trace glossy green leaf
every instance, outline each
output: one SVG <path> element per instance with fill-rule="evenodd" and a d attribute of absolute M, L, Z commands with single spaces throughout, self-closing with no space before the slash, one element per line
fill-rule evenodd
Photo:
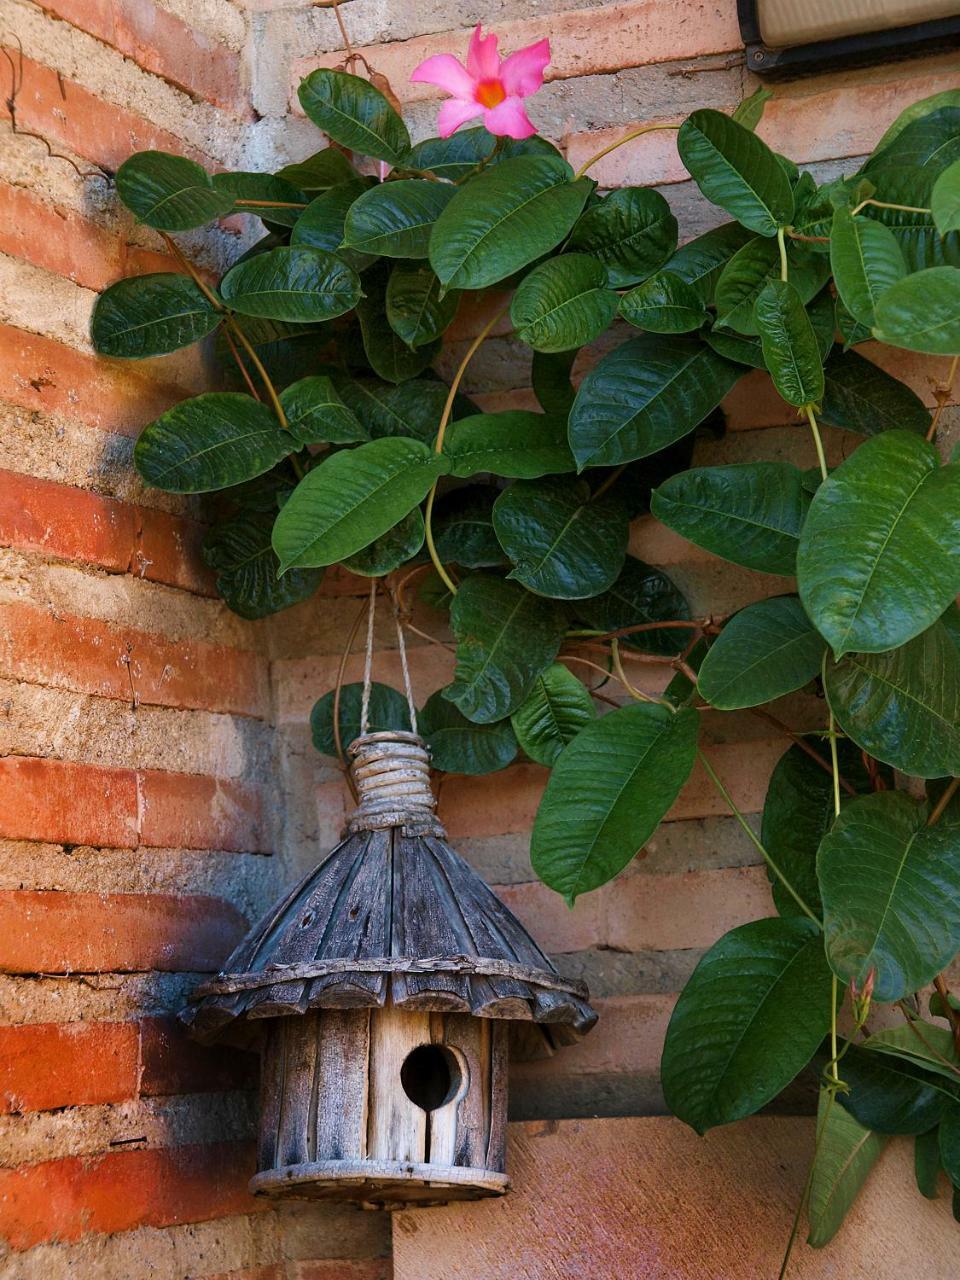
<path fill-rule="evenodd" d="M 329 146 L 302 161 L 289 164 L 278 170 L 276 176 L 305 192 L 324 191 L 338 185 L 356 180 L 358 175 L 346 156 L 335 147 Z"/>
<path fill-rule="evenodd" d="M 773 152 L 750 130 L 718 111 L 703 109 L 693 113 L 683 124 L 678 132 L 677 145 L 681 159 L 707 199 L 723 208 L 740 223 L 763 236 L 774 236 L 778 228 L 790 223 L 795 209 L 789 177 Z"/>
<path fill-rule="evenodd" d="M 759 337 L 741 334 L 731 330 L 720 328 L 712 328 L 704 331 L 702 336 L 711 348 L 726 359 L 753 368 L 766 370 L 766 365 Z"/>
<path fill-rule="evenodd" d="M 281 510 L 275 527 L 273 542 L 284 569 L 333 564 L 365 548 L 388 531 L 425 497 L 434 482 L 445 471 L 444 460 L 419 441 L 398 438 L 376 440 L 336 453 L 308 472 Z"/>
<path fill-rule="evenodd" d="M 329 319 L 344 313 L 356 305 L 361 295 L 360 279 L 353 270 L 331 253 L 310 247 L 293 246 L 274 249 L 231 268 L 221 280 L 221 295 L 231 308 L 244 314 L 291 322 L 315 322 Z"/>
<path fill-rule="evenodd" d="M 418 730 L 428 743 L 433 767 L 444 771 L 469 775 L 481 775 L 501 770 L 511 763 L 517 754 L 517 741 L 509 719 L 488 724 L 478 724 L 466 718 L 440 691 L 434 693 L 418 713 Z"/>
<path fill-rule="evenodd" d="M 590 485 L 573 477 L 546 477 L 532 480 L 520 480 L 505 490 L 493 507 L 493 520 L 497 537 L 514 566 L 509 576 L 536 593 L 559 599 L 580 599 L 600 594 L 612 585 L 623 567 L 630 524 L 625 507 L 611 492 L 591 501 Z"/>
<path fill-rule="evenodd" d="M 511 720 L 519 745 L 532 760 L 549 767 L 553 766 L 561 752 L 584 727 L 596 718 L 596 709 L 590 694 L 582 682 L 561 663 L 555 663 L 538 676 L 528 696 L 512 715 Z"/>
<path fill-rule="evenodd" d="M 933 111 L 927 112 L 905 124 L 882 148 L 876 149 L 860 172 L 873 182 L 879 181 L 878 177 L 884 170 L 923 166 L 936 176 L 960 155 L 960 105 L 944 104 Z"/>
<path fill-rule="evenodd" d="M 689 709 L 676 712 L 656 703 L 633 703 L 586 725 L 557 758 L 535 820 L 531 840 L 531 863 L 538 876 L 572 905 L 577 896 L 610 881 L 634 858 L 657 827 L 691 773 L 696 754 L 698 727 L 697 714 Z"/>
<path fill-rule="evenodd" d="M 396 730 L 409 732 L 411 728 L 409 711 L 405 697 L 398 690 L 373 680 L 371 687 L 369 706 L 369 733 Z M 313 746 L 323 755 L 337 756 L 333 727 L 334 690 L 330 690 L 315 703 L 309 716 Z M 340 696 L 338 722 L 341 744 L 344 751 L 361 732 L 362 683 L 357 682 L 342 686 Z"/>
<path fill-rule="evenodd" d="M 698 468 L 670 478 L 653 493 L 651 511 L 658 519 L 700 547 L 744 567 L 777 574 L 792 575 L 795 571 L 799 537 L 810 502 L 802 471 L 788 463 L 762 462 Z"/>
<path fill-rule="evenodd" d="M 299 380 L 282 391 L 279 398 L 288 422 L 289 430 L 300 444 L 329 443 L 350 443 L 366 441 L 370 438 L 369 433 L 342 401 L 328 376 L 316 375 Z"/>
<path fill-rule="evenodd" d="M 455 187 L 414 178 L 379 184 L 358 197 L 347 210 L 344 226 L 343 247 L 370 254 L 401 258 L 426 258 L 433 225 L 455 193 Z"/>
<path fill-rule="evenodd" d="M 620 288 L 637 283 L 656 271 L 677 247 L 678 224 L 665 198 L 653 189 L 641 187 L 622 187 L 590 206 L 580 217 L 570 236 L 568 248 L 578 253 L 589 254 L 606 268 L 608 285 L 613 288 Z"/>
<path fill-rule="evenodd" d="M 517 337 L 538 351 L 553 353 L 563 352 L 590 342 L 607 329 L 617 312 L 618 297 L 607 285 L 607 271 L 601 263 L 584 254 L 571 253 L 550 259 L 532 270 L 519 285 L 511 302 L 510 315 Z"/>
<path fill-rule="evenodd" d="M 731 118 L 739 124 L 748 129 L 755 129 L 762 118 L 765 105 L 774 95 L 771 91 L 761 86 L 739 103 L 732 113 Z"/>
<path fill-rule="evenodd" d="M 654 453 L 693 430 L 716 407 L 742 375 L 742 368 L 723 359 L 695 337 L 645 334 L 625 343 L 608 354 L 583 378 L 569 418 L 569 440 L 579 471 L 589 466 L 615 465 Z"/>
<path fill-rule="evenodd" d="M 102 355 L 138 359 L 165 354 L 193 344 L 213 331 L 223 317 L 189 276 L 167 273 L 154 273 L 121 280 L 110 286 L 98 297 L 93 311 L 91 334 L 94 347 Z"/>
<path fill-rule="evenodd" d="M 702 697 L 722 711 L 760 705 L 803 687 L 819 673 L 825 642 L 810 622 L 796 596 L 782 596 L 760 601 L 741 610 L 729 621 L 711 647 L 699 670 L 698 690 Z"/>
<path fill-rule="evenodd" d="M 480 289 L 499 282 L 553 248 L 569 232 L 581 210 L 593 185 L 588 179 L 571 180 L 571 170 L 565 161 L 543 156 L 519 156 L 486 170 L 457 192 L 436 221 L 430 240 L 430 263 L 445 288 Z"/>
<path fill-rule="evenodd" d="M 956 1050 L 952 1031 L 948 1027 L 931 1023 L 919 1018 L 912 1018 L 909 1022 L 885 1028 L 870 1035 L 864 1043 L 871 1050 L 888 1054 L 916 1064 L 960 1087 L 960 1062 Z"/>
<path fill-rule="evenodd" d="M 938 1141 L 939 1161 L 955 1189 L 960 1183 L 960 1102 L 956 1101 L 945 1107 L 939 1128 Z"/>
<path fill-rule="evenodd" d="M 620 313 L 623 318 L 636 327 L 652 332 L 669 334 L 689 332 L 700 328 L 708 319 L 706 308 L 696 287 L 667 271 L 661 271 L 620 298 Z"/>
<path fill-rule="evenodd" d="M 235 201 L 241 200 L 245 202 L 235 212 L 248 213 L 278 225 L 292 227 L 307 203 L 307 196 L 290 181 L 279 177 L 255 172 L 226 172 L 213 174 L 212 185 L 217 190 L 231 195 Z"/>
<path fill-rule="evenodd" d="M 841 729 L 867 753 L 907 774 L 928 778 L 960 775 L 960 654 L 943 625 L 938 623 L 896 650 L 875 654 L 849 654 L 838 663 L 827 664 L 825 686 L 828 700 Z"/>
<path fill-rule="evenodd" d="M 960 591 L 960 465 L 941 466 L 936 448 L 914 434 L 889 430 L 868 440 L 822 483 L 814 497 L 801 534 L 797 562 L 798 587 L 805 609 L 838 657 L 852 650 L 873 653 L 898 647 L 933 624 Z"/>
<path fill-rule="evenodd" d="M 960 267 L 960 232 L 950 232 L 943 236 L 938 232 L 930 206 L 936 173 L 922 169 L 897 166 L 874 175 L 879 185 L 875 197 L 892 205 L 905 205 L 911 208 L 868 207 L 865 213 L 891 230 L 898 242 L 909 270 L 913 272 L 940 266 Z"/>
<path fill-rule="evenodd" d="M 135 445 L 134 462 L 139 474 L 146 483 L 169 492 L 196 493 L 223 489 L 263 474 L 294 450 L 297 442 L 283 430 L 269 408 L 246 394 L 214 392 L 182 401 L 146 427 Z"/>
<path fill-rule="evenodd" d="M 364 271 L 375 259 L 375 255 L 344 248 L 342 244 L 346 218 L 353 203 L 370 189 L 370 180 L 355 175 L 354 179 L 324 191 L 310 202 L 298 219 L 290 235 L 290 246 L 305 246 L 333 253 L 356 271 Z"/>
<path fill-rule="evenodd" d="M 432 525 L 435 547 L 442 562 L 457 564 L 464 568 L 479 568 L 499 566 L 505 563 L 506 556 L 494 532 L 492 510 L 500 491 L 491 485 L 478 484 L 456 489 L 438 499 L 434 506 Z"/>
<path fill-rule="evenodd" d="M 924 116 L 929 115 L 945 107 L 960 107 L 960 90 L 953 89 L 942 91 L 913 103 L 902 111 L 884 133 L 874 149 L 874 154 L 878 155 L 901 134 L 908 125 Z"/>
<path fill-rule="evenodd" d="M 820 908 L 819 886 L 816 875 L 816 855 L 822 838 L 834 820 L 833 782 L 830 771 L 824 769 L 797 744 L 783 754 L 774 769 L 767 789 L 762 816 L 761 841 L 789 883 L 804 902 L 816 913 Z M 777 912 L 785 917 L 802 914 L 798 903 L 769 867 L 768 875 Z M 853 753 L 850 744 L 842 740 L 837 745 L 843 756 L 840 763 L 841 772 L 846 778 Z"/>
<path fill-rule="evenodd" d="M 717 283 L 726 265 L 746 243 L 756 240 L 754 235 L 738 223 L 730 222 L 713 229 L 681 246 L 665 264 L 665 269 L 682 280 L 696 288 L 705 304 L 713 303 Z"/>
<path fill-rule="evenodd" d="M 295 570 L 279 578 L 279 562 L 272 548 L 271 537 L 275 516 L 273 512 L 244 512 L 226 521 L 214 525 L 204 539 L 202 550 L 204 562 L 216 572 L 216 590 L 231 611 L 246 619 L 263 618 L 302 602 L 314 594 L 323 576 L 323 569 Z"/>
<path fill-rule="evenodd" d="M 863 324 L 872 326 L 875 322 L 877 304 L 885 292 L 907 274 L 907 267 L 900 247 L 893 233 L 881 223 L 862 216 L 854 217 L 848 208 L 841 207 L 835 211 L 831 233 L 830 259 L 837 290 L 848 311 Z"/>
<path fill-rule="evenodd" d="M 425 538 L 425 523 L 419 507 L 413 507 L 397 524 L 361 550 L 343 559 L 342 564 L 348 571 L 367 577 L 382 577 L 405 564 L 422 549 Z"/>
<path fill-rule="evenodd" d="M 498 140 L 483 127 L 459 130 L 447 138 L 431 137 L 416 143 L 404 161 L 405 168 L 429 171 L 439 178 L 455 183 L 471 174 L 480 164 L 489 162 Z"/>
<path fill-rule="evenodd" d="M 938 1185 L 941 1168 L 939 1149 L 939 1127 L 915 1136 L 914 1166 L 917 1188 L 926 1199 L 937 1199 L 939 1195 Z"/>
<path fill-rule="evenodd" d="M 817 1125 L 817 1147 L 812 1170 L 807 1212 L 809 1228 L 808 1243 L 817 1249 L 829 1243 L 835 1235 L 873 1168 L 886 1146 L 888 1139 L 860 1125 L 848 1111 L 841 1107 L 826 1089 L 821 1089 Z"/>
<path fill-rule="evenodd" d="M 773 280 L 768 282 L 758 296 L 755 308 L 755 320 L 760 337 L 765 362 L 778 392 L 786 402 L 799 408 L 818 403 L 824 392 L 824 375 L 816 335 L 799 293 L 789 281 Z"/>
<path fill-rule="evenodd" d="M 411 380 L 399 385 L 392 385 L 369 378 L 338 381 L 338 391 L 344 401 L 374 438 L 393 436 L 410 436 L 427 443 L 434 443 L 449 389 L 441 382 L 424 379 Z"/>
<path fill-rule="evenodd" d="M 949 356 L 960 354 L 960 272 L 953 266 L 940 266 L 927 269 L 908 276 L 884 293 L 877 306 L 874 336 L 880 341 L 911 350 Z"/>
<path fill-rule="evenodd" d="M 531 365 L 531 384 L 538 402 L 545 413 L 559 415 L 566 421 L 576 393 L 571 381 L 571 371 L 578 352 L 571 350 L 564 352 L 549 354 L 534 351 Z"/>
<path fill-rule="evenodd" d="M 566 421 L 561 417 L 518 410 L 465 417 L 448 426 L 443 451 L 452 475 L 464 478 L 486 472 L 501 476 L 525 479 L 573 471 L 575 466 L 567 440 Z"/>
<path fill-rule="evenodd" d="M 368 270 L 364 278 L 364 296 L 357 305 L 364 354 L 372 370 L 382 379 L 397 384 L 408 381 L 425 372 L 439 352 L 440 342 L 436 339 L 412 349 L 399 335 L 391 325 L 387 309 L 388 272 L 385 268 Z"/>
<path fill-rule="evenodd" d="M 441 285 L 431 267 L 419 262 L 398 262 L 391 271 L 385 294 L 386 318 L 391 328 L 408 347 L 415 349 L 434 342 L 441 337 L 455 316 L 461 299 L 459 290 L 450 290 L 440 298 Z"/>
<path fill-rule="evenodd" d="M 717 313 L 715 323 L 718 328 L 728 328 L 750 336 L 758 334 L 755 310 L 757 301 L 765 285 L 780 278 L 780 259 L 776 242 L 756 237 L 738 250 L 724 267 L 717 281 L 715 297 Z M 792 243 L 788 248 L 789 279 L 805 305 L 811 301 L 824 285 L 831 271 L 826 258 L 796 249 Z"/>
<path fill-rule="evenodd" d="M 124 204 L 137 216 L 138 220 L 160 230 L 181 231 L 201 226 L 230 212 L 234 203 L 232 195 L 214 188 L 209 174 L 198 164 L 183 157 L 153 150 L 136 153 L 121 164 L 116 174 L 117 193 Z"/>
<path fill-rule="evenodd" d="M 931 196 L 931 209 L 935 224 L 941 236 L 953 231 L 960 230 L 960 160 L 956 160 L 940 174 L 934 185 Z"/>
<path fill-rule="evenodd" d="M 483 724 L 498 721 L 511 714 L 527 697 L 537 676 L 554 661 L 566 630 L 566 614 L 556 602 L 532 594 L 518 584 L 485 574 L 474 574 L 462 583 L 451 607 L 451 625 L 457 640 L 455 679 L 443 692 L 470 720 Z"/>
<path fill-rule="evenodd" d="M 824 368 L 825 384 L 820 416 L 822 422 L 866 435 L 871 435 L 890 430 L 906 430 L 925 434 L 930 425 L 931 415 L 922 401 L 912 389 L 869 360 L 852 351 L 833 350 L 828 357 Z"/>
<path fill-rule="evenodd" d="M 299 84 L 298 97 L 306 116 L 334 141 L 351 150 L 395 165 L 401 162 L 410 148 L 409 134 L 401 118 L 384 96 L 368 81 L 344 72 L 321 68 L 312 72 Z"/>
<path fill-rule="evenodd" d="M 780 1092 L 809 1062 L 831 1025 L 831 977 L 816 924 L 806 918 L 758 920 L 734 929 L 715 943 L 701 960 L 679 998 L 669 1024 L 661 1064 L 661 1077 L 668 1109 L 699 1132 L 752 1115 Z"/>
<path fill-rule="evenodd" d="M 951 1088 L 946 1082 L 928 1074 L 920 1066 L 852 1043 L 844 1054 L 842 1076 L 850 1091 L 838 1093 L 838 1101 L 861 1125 L 879 1133 L 891 1135 L 924 1133 L 939 1122 L 946 1106 L 952 1102 Z"/>
<path fill-rule="evenodd" d="M 629 627 L 669 621 L 681 621 L 690 617 L 689 606 L 684 596 L 665 573 L 628 554 L 621 573 L 611 588 L 602 594 L 577 603 L 577 615 L 587 626 L 605 633 Z M 683 649 L 692 635 L 687 628 L 671 627 L 639 631 L 621 638 L 621 644 L 649 654 L 675 655 Z"/>

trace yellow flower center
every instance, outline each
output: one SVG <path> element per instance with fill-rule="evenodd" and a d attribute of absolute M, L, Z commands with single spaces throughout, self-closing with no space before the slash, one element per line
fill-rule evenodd
<path fill-rule="evenodd" d="M 487 109 L 492 108 L 504 101 L 506 94 L 500 79 L 491 79 L 478 82 L 476 93 L 476 100 Z"/>

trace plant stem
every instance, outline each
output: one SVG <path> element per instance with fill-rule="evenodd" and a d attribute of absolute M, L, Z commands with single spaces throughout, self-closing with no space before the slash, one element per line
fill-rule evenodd
<path fill-rule="evenodd" d="M 938 386 L 936 393 L 937 402 L 930 426 L 926 435 L 926 440 L 932 443 L 943 411 L 951 396 L 960 361 L 960 356 L 954 356 L 951 362 L 946 382 Z"/>
<path fill-rule="evenodd" d="M 234 202 L 236 208 L 256 207 L 284 209 L 295 209 L 302 210 L 307 208 L 307 204 L 302 202 L 293 202 L 251 199 L 236 199 Z"/>
<path fill-rule="evenodd" d="M 619 147 L 647 133 L 660 130 L 678 130 L 680 126 L 675 124 L 656 123 L 643 126 L 627 134 L 615 142 L 608 145 L 590 157 L 580 168 L 576 173 L 575 178 L 579 180 L 598 161 Z"/>
<path fill-rule="evenodd" d="M 862 209 L 868 206 L 915 213 L 929 214 L 933 211 L 929 208 L 909 206 L 895 203 L 884 202 L 872 199 L 865 199 L 858 204 L 851 212 L 852 216 L 856 216 Z"/>
<path fill-rule="evenodd" d="M 670 705 L 662 700 L 642 692 L 633 686 L 626 675 L 622 662 L 618 640 L 614 639 L 611 642 L 611 658 L 616 675 L 632 698 L 636 700 L 651 703 L 657 703 L 661 705 Z"/>
<path fill-rule="evenodd" d="M 345 772 L 348 785 L 355 802 L 360 799 L 343 749 L 339 724 L 339 710 L 345 670 L 348 659 L 360 627 L 370 607 L 369 602 L 365 600 L 353 623 L 341 656 L 335 681 L 332 711 L 332 725 L 335 748 L 339 760 Z"/>
<path fill-rule="evenodd" d="M 606 493 L 616 482 L 624 472 L 627 464 L 621 464 L 612 471 L 604 480 L 590 497 L 589 501 L 596 501 Z"/>
<path fill-rule="evenodd" d="M 783 872 L 749 825 L 727 789 L 713 768 L 703 751 L 698 749 L 698 757 L 709 777 L 727 804 L 736 819 L 774 874 L 806 916 L 822 931 L 822 924 L 814 912 L 793 887 Z"/>
<path fill-rule="evenodd" d="M 960 786 L 960 777 L 954 777 L 947 786 L 931 813 L 928 819 L 927 825 L 932 826 L 936 824 L 942 816 L 944 812 Z"/>
<path fill-rule="evenodd" d="M 826 479 L 828 475 L 828 469 L 823 444 L 813 406 L 808 404 L 803 411 L 806 415 L 811 428 L 816 450 L 822 478 Z"/>
<path fill-rule="evenodd" d="M 826 772 L 831 774 L 832 770 L 831 762 L 822 756 L 800 733 L 796 733 L 783 722 L 763 708 L 753 707 L 748 709 L 752 715 L 765 720 L 786 735 Z M 857 794 L 855 788 L 845 779 L 841 775 L 839 784 L 851 797 Z"/>
<path fill-rule="evenodd" d="M 785 240 L 785 228 L 779 227 L 777 233 L 777 237 L 780 259 L 780 278 L 782 282 L 787 282 L 788 278 L 788 263 Z"/>

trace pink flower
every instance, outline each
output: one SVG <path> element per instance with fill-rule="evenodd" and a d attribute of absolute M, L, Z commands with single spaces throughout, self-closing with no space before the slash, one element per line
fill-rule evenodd
<path fill-rule="evenodd" d="M 441 54 L 428 58 L 417 67 L 411 77 L 412 82 L 432 83 L 451 95 L 451 100 L 444 102 L 438 114 L 437 129 L 441 137 L 448 138 L 462 123 L 482 115 L 484 125 L 490 133 L 517 139 L 527 138 L 537 132 L 520 100 L 534 93 L 542 86 L 544 70 L 550 59 L 549 39 L 543 39 L 500 60 L 497 35 L 483 36 L 479 23 L 471 39 L 465 67 L 453 54 Z"/>

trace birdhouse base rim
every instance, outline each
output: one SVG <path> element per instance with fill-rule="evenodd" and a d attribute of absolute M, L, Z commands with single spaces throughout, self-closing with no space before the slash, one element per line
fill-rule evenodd
<path fill-rule="evenodd" d="M 509 1189 L 510 1181 L 508 1174 L 484 1168 L 401 1161 L 352 1159 L 300 1163 L 259 1172 L 250 1180 L 249 1189 L 253 1195 L 273 1198 L 350 1199 L 372 1207 L 398 1209 L 411 1205 L 441 1204 L 454 1199 L 471 1199 L 503 1195 Z"/>

